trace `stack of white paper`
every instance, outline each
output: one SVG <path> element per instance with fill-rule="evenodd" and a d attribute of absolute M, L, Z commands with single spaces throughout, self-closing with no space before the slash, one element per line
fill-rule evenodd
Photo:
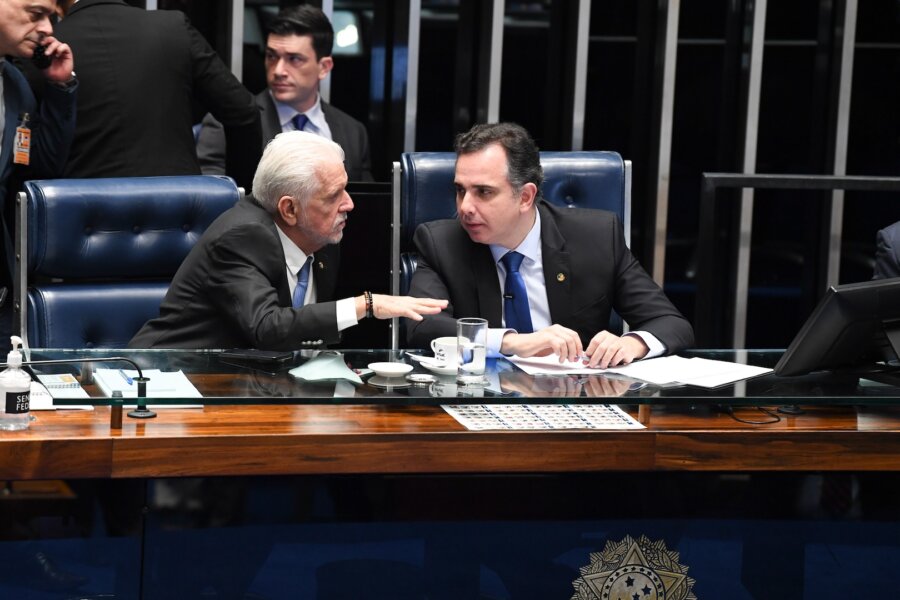
<path fill-rule="evenodd" d="M 687 358 L 672 356 L 637 361 L 629 365 L 606 369 L 587 368 L 580 362 L 566 361 L 560 364 L 558 356 L 552 355 L 547 357 L 522 358 L 514 356 L 508 359 L 531 375 L 575 374 L 593 374 L 614 373 L 660 385 L 666 385 L 674 383 L 691 385 L 708 388 L 712 388 L 769 373 L 773 369 L 747 365 L 738 363 L 700 358 Z"/>

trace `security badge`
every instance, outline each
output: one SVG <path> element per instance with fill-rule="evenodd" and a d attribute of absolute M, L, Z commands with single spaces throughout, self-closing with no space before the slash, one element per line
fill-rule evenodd
<path fill-rule="evenodd" d="M 31 130 L 28 126 L 29 117 L 28 113 L 23 113 L 20 123 L 17 127 L 14 143 L 13 163 L 26 166 L 30 164 L 31 134 Z"/>

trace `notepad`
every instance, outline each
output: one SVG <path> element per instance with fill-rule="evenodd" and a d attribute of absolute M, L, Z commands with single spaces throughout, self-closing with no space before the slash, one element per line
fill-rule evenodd
<path fill-rule="evenodd" d="M 93 406 L 89 404 L 81 405 L 70 404 L 62 405 L 55 405 L 53 399 L 63 396 L 52 396 L 50 391 L 39 381 L 32 381 L 30 391 L 30 410 L 35 411 L 64 409 L 71 410 L 94 410 Z M 54 392 L 79 390 L 85 396 L 64 396 L 68 397 L 89 398 L 80 385 L 76 388 L 68 388 L 64 390 L 55 389 Z"/>
<path fill-rule="evenodd" d="M 80 399 L 89 399 L 89 395 L 82 387 L 74 375 L 66 373 L 64 374 L 43 374 L 39 373 L 35 375 L 48 391 L 53 398 Z"/>

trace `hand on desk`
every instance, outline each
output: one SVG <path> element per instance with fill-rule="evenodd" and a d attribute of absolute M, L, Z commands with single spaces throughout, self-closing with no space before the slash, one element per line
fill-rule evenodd
<path fill-rule="evenodd" d="M 500 372 L 499 377 L 501 389 L 505 392 L 517 392 L 526 397 L 578 397 L 583 396 L 596 398 L 603 397 L 619 397 L 628 391 L 631 383 L 627 380 L 609 378 L 602 375 L 580 376 L 546 376 L 534 377 L 520 371 Z"/>
<path fill-rule="evenodd" d="M 559 355 L 561 364 L 567 359 L 571 361 L 578 361 L 583 355 L 583 347 L 579 335 L 575 331 L 555 324 L 533 333 L 523 334 L 510 332 L 503 336 L 500 349 L 501 353 L 508 356 L 515 355 L 525 358 L 535 356 L 546 356 L 552 354 Z"/>
<path fill-rule="evenodd" d="M 562 326 L 555 324 L 530 334 L 508 333 L 503 336 L 500 350 L 503 355 L 515 355 L 525 358 L 535 356 L 546 356 L 553 353 L 559 356 L 559 362 L 585 360 L 586 366 L 604 368 L 628 364 L 645 356 L 649 349 L 640 337 L 633 335 L 618 336 L 604 330 L 594 335 L 585 351 L 577 332 Z"/>
<path fill-rule="evenodd" d="M 649 349 L 642 339 L 635 335 L 617 336 L 607 331 L 602 331 L 593 337 L 585 353 L 589 358 L 586 362 L 586 366 L 604 368 L 626 365 L 647 355 Z"/>

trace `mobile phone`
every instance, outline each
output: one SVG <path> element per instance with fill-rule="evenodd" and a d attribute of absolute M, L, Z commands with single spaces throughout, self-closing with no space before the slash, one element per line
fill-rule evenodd
<path fill-rule="evenodd" d="M 232 349 L 224 351 L 220 354 L 220 359 L 227 360 L 249 362 L 264 364 L 279 364 L 293 359 L 293 352 L 287 351 L 271 351 L 255 349 Z"/>
<path fill-rule="evenodd" d="M 31 60 L 35 67 L 41 70 L 48 68 L 52 62 L 52 58 L 45 54 L 46 47 L 39 45 L 36 46 Z"/>

